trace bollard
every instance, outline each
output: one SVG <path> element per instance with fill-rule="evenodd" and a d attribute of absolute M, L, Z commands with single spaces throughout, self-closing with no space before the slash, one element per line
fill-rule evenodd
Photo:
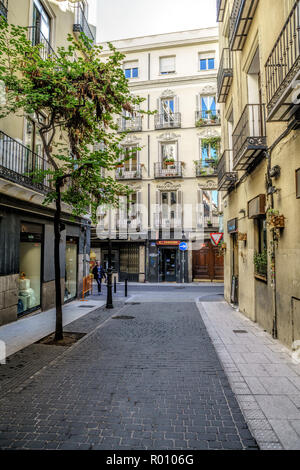
<path fill-rule="evenodd" d="M 114 278 L 114 293 L 118 292 L 117 291 L 116 278 L 115 276 Z"/>
<path fill-rule="evenodd" d="M 127 297 L 128 293 L 128 279 L 125 279 L 125 297 Z"/>

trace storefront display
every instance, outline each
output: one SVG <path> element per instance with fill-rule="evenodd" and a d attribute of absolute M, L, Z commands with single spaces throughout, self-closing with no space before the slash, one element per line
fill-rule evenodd
<path fill-rule="evenodd" d="M 19 283 L 18 314 L 24 314 L 40 307 L 41 301 L 41 264 L 42 242 L 42 225 L 28 224 L 25 223 L 21 225 L 20 248 L 20 265 L 19 270 L 20 274 Z"/>
<path fill-rule="evenodd" d="M 67 237 L 66 244 L 66 256 L 65 279 L 65 292 L 64 299 L 65 301 L 76 298 L 77 293 L 77 246 L 78 244 L 76 238 Z"/>

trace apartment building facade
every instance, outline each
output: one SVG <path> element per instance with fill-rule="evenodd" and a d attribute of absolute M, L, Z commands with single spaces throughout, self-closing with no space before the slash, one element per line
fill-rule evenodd
<path fill-rule="evenodd" d="M 222 155 L 218 165 L 218 189 L 222 192 L 224 209 L 225 297 L 227 301 L 239 305 L 239 310 L 252 320 L 257 322 L 268 332 L 290 347 L 300 337 L 300 201 L 299 197 L 300 179 L 299 87 L 300 39 L 299 33 L 300 17 L 300 0 L 217 0 L 217 18 L 219 23 L 220 63 L 218 74 L 218 102 L 221 107 L 222 139 Z"/>
<path fill-rule="evenodd" d="M 210 242 L 210 232 L 218 231 L 220 218 L 219 196 L 217 190 L 216 163 L 219 152 L 220 130 L 220 119 L 218 106 L 216 102 L 216 81 L 218 61 L 218 47 L 217 28 L 203 29 L 113 41 L 114 46 L 125 55 L 123 66 L 132 93 L 145 99 L 140 108 L 146 111 L 157 111 L 154 115 L 128 114 L 117 118 L 119 131 L 129 130 L 121 143 L 125 154 L 139 148 L 129 160 L 118 167 L 114 176 L 133 190 L 132 196 L 121 202 L 119 208 L 114 215 L 104 209 L 99 218 L 98 233 L 94 232 L 92 243 L 93 255 L 103 263 L 107 262 L 108 250 L 106 230 L 112 223 L 113 268 L 120 280 L 160 282 L 190 282 L 194 279 L 223 279 L 222 257 L 218 257 L 217 248 Z M 186 242 L 188 250 L 182 252 L 179 248 L 180 242 Z M 108 53 L 104 43 L 103 58 Z"/>
<path fill-rule="evenodd" d="M 54 205 L 43 206 L 43 200 L 50 186 L 46 178 L 43 183 L 36 183 L 29 174 L 33 168 L 47 169 L 49 165 L 43 151 L 43 146 L 38 130 L 38 124 L 33 116 L 16 117 L 11 115 L 0 121 L 0 325 L 16 320 L 20 316 L 39 309 L 46 310 L 53 307 L 55 302 L 54 269 L 54 231 L 53 227 Z M 0 14 L 6 18 L 8 23 L 28 27 L 28 36 L 34 45 L 43 44 L 42 55 L 46 58 L 54 54 L 58 47 L 68 45 L 67 38 L 68 33 L 78 34 L 83 31 L 92 40 L 94 36 L 94 29 L 88 25 L 87 16 L 88 2 L 78 2 L 72 5 L 48 0 L 0 0 Z M 90 221 L 86 218 L 71 219 L 70 207 L 63 205 L 63 221 L 66 229 L 62 231 L 61 252 L 61 280 L 65 301 L 73 299 L 80 293 L 83 278 L 89 271 L 90 233 Z"/>

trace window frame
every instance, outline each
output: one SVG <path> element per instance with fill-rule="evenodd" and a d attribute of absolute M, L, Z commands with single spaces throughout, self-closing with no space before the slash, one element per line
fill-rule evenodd
<path fill-rule="evenodd" d="M 168 56 L 160 56 L 159 59 L 159 75 L 168 75 L 176 73 L 176 55 L 170 55 Z M 174 60 L 174 70 L 169 70 L 165 72 L 162 72 L 162 60 L 165 59 L 170 59 L 173 58 Z"/>

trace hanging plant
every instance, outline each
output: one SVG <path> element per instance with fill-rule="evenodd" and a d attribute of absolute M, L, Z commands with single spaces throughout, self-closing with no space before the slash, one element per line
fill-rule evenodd
<path fill-rule="evenodd" d="M 267 214 L 267 222 L 270 227 L 271 225 L 271 228 L 284 228 L 285 226 L 285 216 L 279 213 L 279 211 L 274 209 L 268 209 Z"/>
<path fill-rule="evenodd" d="M 201 139 L 201 141 L 203 146 L 209 146 L 214 150 L 219 153 L 220 147 L 221 138 L 219 137 L 211 137 L 209 138 L 205 138 Z"/>
<path fill-rule="evenodd" d="M 264 249 L 262 253 L 255 252 L 254 255 L 253 260 L 255 268 L 255 273 L 262 276 L 266 277 L 267 276 L 268 256 L 267 249 Z"/>

